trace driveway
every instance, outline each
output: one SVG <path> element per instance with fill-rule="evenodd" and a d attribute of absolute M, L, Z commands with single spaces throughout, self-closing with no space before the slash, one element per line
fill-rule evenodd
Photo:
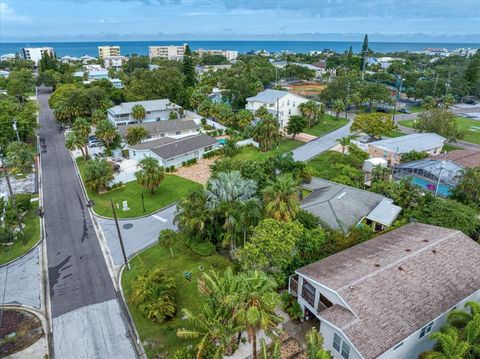
<path fill-rule="evenodd" d="M 10 264 L 0 267 L 0 304 L 7 304 L 24 305 L 40 309 L 41 305 L 40 294 L 40 267 L 39 262 L 41 245 L 39 245 L 19 259 Z"/>
<path fill-rule="evenodd" d="M 101 250 L 71 156 L 65 147 L 63 134 L 58 128 L 48 102 L 50 90 L 42 87 L 38 89 L 38 100 L 40 108 L 40 128 L 39 132 L 41 149 L 43 186 L 49 285 L 52 318 L 54 350 L 56 358 L 135 358 L 135 354 L 117 297 L 114 285 Z"/>
<path fill-rule="evenodd" d="M 123 219 L 119 220 L 120 229 L 124 244 L 127 257 L 130 257 L 139 251 L 157 242 L 159 232 L 164 229 L 177 229 L 173 222 L 173 216 L 177 206 L 173 205 L 152 215 L 146 217 L 135 219 Z M 107 242 L 113 261 L 115 265 L 120 265 L 124 263 L 120 245 L 114 220 L 97 217 L 97 221 L 100 225 Z"/>

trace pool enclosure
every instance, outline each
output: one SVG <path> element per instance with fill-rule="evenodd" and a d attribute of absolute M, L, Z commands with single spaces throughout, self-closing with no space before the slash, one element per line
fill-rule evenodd
<path fill-rule="evenodd" d="M 413 184 L 421 187 L 425 190 L 435 193 L 440 196 L 447 197 L 453 189 L 457 186 L 461 176 L 462 171 L 462 167 L 458 165 L 454 162 L 449 160 L 445 161 L 428 159 L 423 159 L 398 165 L 393 168 L 393 175 L 394 179 L 411 178 Z"/>

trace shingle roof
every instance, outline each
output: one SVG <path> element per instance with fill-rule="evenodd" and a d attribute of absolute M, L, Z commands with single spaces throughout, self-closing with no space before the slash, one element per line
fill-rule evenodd
<path fill-rule="evenodd" d="M 167 99 L 156 99 L 158 100 L 153 100 L 130 102 L 126 102 L 116 106 L 109 108 L 107 111 L 115 115 L 119 115 L 130 114 L 134 105 L 140 105 L 144 107 L 146 112 L 158 111 L 168 109 L 177 109 L 181 107 L 171 102 Z"/>
<path fill-rule="evenodd" d="M 273 103 L 279 99 L 280 99 L 287 95 L 290 92 L 277 90 L 270 89 L 266 89 L 255 96 L 247 98 L 246 100 L 249 101 L 253 101 L 265 103 Z"/>
<path fill-rule="evenodd" d="M 416 133 L 413 134 L 392 138 L 385 139 L 369 143 L 370 146 L 376 146 L 374 147 L 384 148 L 394 152 L 402 154 L 407 153 L 414 150 L 418 152 L 427 151 L 437 148 L 442 147 L 446 139 L 438 134 L 432 133 Z"/>
<path fill-rule="evenodd" d="M 195 134 L 197 135 L 188 136 L 177 139 L 166 137 L 155 140 L 145 142 L 131 147 L 132 149 L 141 150 L 149 149 L 163 159 L 167 160 L 177 156 L 209 146 L 218 144 L 217 140 L 205 134 Z"/>
<path fill-rule="evenodd" d="M 395 220 L 402 209 L 401 207 L 394 205 L 392 200 L 387 198 L 383 198 L 380 202 L 366 217 L 368 219 L 386 226 L 390 226 Z"/>
<path fill-rule="evenodd" d="M 480 150 L 455 150 L 447 153 L 445 159 L 453 161 L 459 165 L 463 167 L 471 168 L 476 167 L 480 167 Z M 431 159 L 442 160 L 444 157 L 443 153 L 440 155 L 433 156 L 429 158 Z"/>
<path fill-rule="evenodd" d="M 332 307 L 319 313 L 344 332 L 364 358 L 372 359 L 377 357 L 480 289 L 480 245 L 459 231 L 417 223 L 411 223 L 393 231 L 384 234 L 297 270 L 301 274 L 336 291 L 345 300 L 352 312 L 350 316 Z"/>
<path fill-rule="evenodd" d="M 196 124 L 193 120 L 184 120 L 180 119 L 178 120 L 167 120 L 151 122 L 145 122 L 136 124 L 122 125 L 118 125 L 117 127 L 122 137 L 125 137 L 128 128 L 135 127 L 141 127 L 145 129 L 152 135 L 179 131 L 188 130 L 197 130 L 200 126 Z"/>
<path fill-rule="evenodd" d="M 314 177 L 313 176 L 311 182 L 302 186 L 313 191 L 301 201 L 302 208 L 319 217 L 322 222 L 333 229 L 341 230 L 345 233 L 353 226 L 370 213 L 385 197 L 379 194 L 362 190 L 337 183 Z"/>

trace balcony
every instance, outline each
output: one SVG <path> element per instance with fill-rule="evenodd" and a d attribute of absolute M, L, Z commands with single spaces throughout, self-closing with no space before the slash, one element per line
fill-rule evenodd
<path fill-rule="evenodd" d="M 293 296 L 297 297 L 298 295 L 298 275 L 295 275 L 290 277 L 290 292 Z"/>
<path fill-rule="evenodd" d="M 306 285 L 304 284 L 302 288 L 302 292 L 301 295 L 304 300 L 313 308 L 315 308 L 315 291 L 308 288 L 311 285 L 307 283 Z"/>

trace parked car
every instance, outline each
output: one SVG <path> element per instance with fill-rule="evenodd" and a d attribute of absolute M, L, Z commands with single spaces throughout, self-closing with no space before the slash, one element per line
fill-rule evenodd
<path fill-rule="evenodd" d="M 400 113 L 409 114 L 412 112 L 407 108 L 401 108 L 401 110 L 400 108 L 398 112 Z"/>
<path fill-rule="evenodd" d="M 88 146 L 89 148 L 100 147 L 102 146 L 102 143 L 100 141 L 96 140 L 92 141 L 90 141 L 88 142 Z"/>
<path fill-rule="evenodd" d="M 389 112 L 389 109 L 384 107 L 377 107 L 376 110 L 376 112 L 387 113 Z"/>
<path fill-rule="evenodd" d="M 468 100 L 464 103 L 472 105 L 477 105 L 478 103 L 478 101 L 473 99 L 469 99 L 471 100 Z"/>

